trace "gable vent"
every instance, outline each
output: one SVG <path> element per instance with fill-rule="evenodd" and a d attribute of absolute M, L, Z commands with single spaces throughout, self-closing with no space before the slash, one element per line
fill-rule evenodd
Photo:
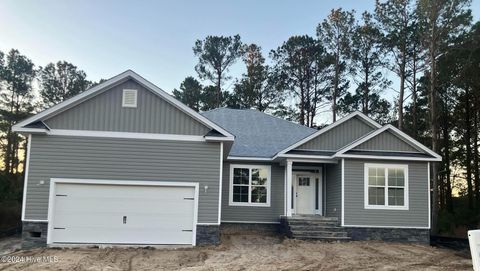
<path fill-rule="evenodd" d="M 122 106 L 125 107 L 137 107 L 137 90 L 133 89 L 124 89 L 123 91 L 122 102 Z"/>

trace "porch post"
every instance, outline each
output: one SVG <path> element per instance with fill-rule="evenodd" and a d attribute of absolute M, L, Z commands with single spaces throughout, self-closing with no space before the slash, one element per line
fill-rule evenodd
<path fill-rule="evenodd" d="M 287 160 L 286 169 L 286 175 L 287 173 L 286 180 L 286 203 L 287 207 L 286 212 L 287 217 L 291 217 L 292 215 L 292 207 L 291 209 L 292 203 L 292 163 L 294 163 L 290 160 Z"/>

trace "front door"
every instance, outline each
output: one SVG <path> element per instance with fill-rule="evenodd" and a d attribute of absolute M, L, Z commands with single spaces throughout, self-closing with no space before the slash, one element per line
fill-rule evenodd
<path fill-rule="evenodd" d="M 295 214 L 315 214 L 315 178 L 310 175 L 298 175 L 296 179 L 296 195 Z"/>

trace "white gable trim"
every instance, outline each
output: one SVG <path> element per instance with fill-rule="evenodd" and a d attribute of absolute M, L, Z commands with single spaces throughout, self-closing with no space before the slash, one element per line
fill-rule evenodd
<path fill-rule="evenodd" d="M 429 158 L 408 158 L 408 160 L 422 160 L 441 161 L 442 157 L 428 148 L 422 144 L 390 124 L 389 124 L 363 137 L 358 140 L 351 143 L 338 151 L 333 157 L 360 157 L 357 155 L 348 155 L 344 153 L 349 151 L 363 143 L 388 130 L 392 132 L 398 136 L 402 140 L 416 148 L 420 149 L 434 157 L 433 159 Z M 401 161 L 400 157 L 398 157 Z M 397 158 L 391 158 L 396 159 Z"/>
<path fill-rule="evenodd" d="M 50 116 L 55 113 L 66 107 L 84 99 L 122 80 L 129 78 L 129 77 L 137 81 L 145 87 L 161 97 L 182 111 L 208 127 L 216 130 L 227 137 L 233 139 L 234 136 L 219 126 L 197 112 L 188 107 L 155 85 L 131 70 L 128 70 L 88 90 L 65 101 L 39 113 L 18 123 L 12 127 L 13 131 L 20 132 L 28 132 L 26 131 L 22 131 L 24 125 L 40 120 L 45 117 Z M 39 131 L 40 129 L 29 128 L 29 132 Z"/>
<path fill-rule="evenodd" d="M 285 149 L 279 152 L 275 155 L 273 159 L 277 158 L 277 157 L 282 155 L 293 149 L 294 149 L 324 133 L 334 128 L 350 119 L 351 119 L 357 116 L 364 120 L 365 121 L 373 127 L 378 128 L 376 129 L 381 128 L 381 125 L 373 120 L 362 113 L 358 111 L 356 111 L 352 113 L 329 125 L 312 134 L 297 142 L 291 145 Z"/>

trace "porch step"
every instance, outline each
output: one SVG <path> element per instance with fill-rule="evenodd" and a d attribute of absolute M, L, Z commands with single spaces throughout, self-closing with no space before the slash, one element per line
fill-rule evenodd
<path fill-rule="evenodd" d="M 351 240 L 344 228 L 339 226 L 339 222 L 337 217 L 308 216 L 297 216 L 299 215 L 291 217 L 282 217 L 282 223 L 286 235 L 291 238 L 302 239 L 306 240 L 309 239 L 313 240 L 336 241 L 346 241 Z"/>

